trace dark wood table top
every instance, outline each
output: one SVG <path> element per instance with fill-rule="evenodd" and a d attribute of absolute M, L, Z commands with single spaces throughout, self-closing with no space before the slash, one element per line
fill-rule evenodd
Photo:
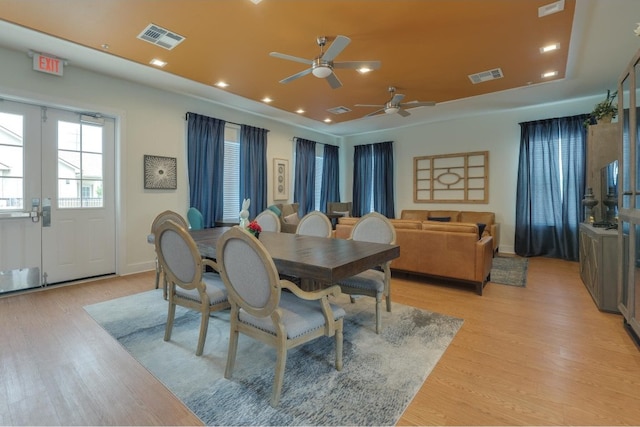
<path fill-rule="evenodd" d="M 327 283 L 333 283 L 399 257 L 400 249 L 398 245 L 382 244 L 339 239 L 296 235 L 289 233 L 261 232 L 259 238 L 273 259 L 279 273 L 302 278 L 315 280 Z M 194 230 L 190 232 L 203 256 L 215 259 L 217 239 L 229 229 L 227 226 L 201 230 Z"/>

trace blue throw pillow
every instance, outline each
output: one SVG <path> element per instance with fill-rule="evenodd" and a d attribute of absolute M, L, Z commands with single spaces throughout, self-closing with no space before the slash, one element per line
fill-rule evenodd
<path fill-rule="evenodd" d="M 486 227 L 486 224 L 482 223 L 477 223 L 478 228 L 479 232 L 479 239 L 481 239 L 484 231 Z"/>
<path fill-rule="evenodd" d="M 427 219 L 431 221 L 446 222 L 450 222 L 451 218 L 449 217 L 428 217 Z"/>
<path fill-rule="evenodd" d="M 281 213 L 280 209 L 276 206 L 274 205 L 272 205 L 267 208 L 272 211 L 279 217 L 280 217 Z"/>

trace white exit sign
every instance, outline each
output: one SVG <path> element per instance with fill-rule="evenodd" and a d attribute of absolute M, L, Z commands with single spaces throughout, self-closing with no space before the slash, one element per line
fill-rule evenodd
<path fill-rule="evenodd" d="M 63 72 L 64 60 L 62 59 L 45 55 L 36 53 L 34 53 L 33 58 L 33 66 L 34 70 L 46 73 L 62 76 Z"/>

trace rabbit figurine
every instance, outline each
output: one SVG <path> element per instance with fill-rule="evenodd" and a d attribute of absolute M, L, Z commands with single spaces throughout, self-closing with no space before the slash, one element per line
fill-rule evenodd
<path fill-rule="evenodd" d="M 249 222 L 248 217 L 249 217 L 249 213 L 250 199 L 244 199 L 242 203 L 242 208 L 239 214 L 240 216 L 239 227 L 244 229 L 248 226 Z"/>

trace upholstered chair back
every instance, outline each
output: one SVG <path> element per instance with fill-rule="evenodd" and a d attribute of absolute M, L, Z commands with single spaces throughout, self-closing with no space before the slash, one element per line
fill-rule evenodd
<path fill-rule="evenodd" d="M 280 232 L 281 228 L 280 218 L 270 209 L 266 209 L 266 210 L 260 213 L 255 219 L 261 227 L 263 231 Z"/>
<path fill-rule="evenodd" d="M 351 235 L 351 239 L 359 241 L 363 241 L 377 243 L 395 244 L 396 238 L 396 231 L 389 219 L 376 212 L 372 212 L 360 218 L 353 228 Z"/>
<path fill-rule="evenodd" d="M 317 211 L 313 211 L 304 216 L 299 223 L 296 230 L 296 234 L 301 235 L 321 237 L 332 237 L 332 226 L 331 222 L 327 216 L 321 212 Z"/>

